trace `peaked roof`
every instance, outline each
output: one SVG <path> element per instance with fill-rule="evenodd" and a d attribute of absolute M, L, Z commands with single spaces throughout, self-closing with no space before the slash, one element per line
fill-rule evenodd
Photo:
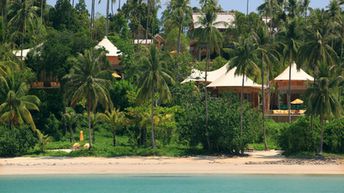
<path fill-rule="evenodd" d="M 214 20 L 215 26 L 216 28 L 221 29 L 226 29 L 230 26 L 234 24 L 235 18 L 235 14 L 231 12 L 220 12 L 216 14 L 218 15 L 217 16 L 215 22 Z M 202 27 L 199 23 L 200 17 L 203 16 L 199 13 L 193 13 L 192 16 L 194 27 L 194 28 L 198 28 Z"/>
<path fill-rule="evenodd" d="M 41 43 L 31 48 L 29 48 L 21 50 L 13 50 L 12 52 L 16 57 L 20 58 L 22 56 L 21 60 L 25 60 L 27 57 L 28 53 L 32 50 L 39 48 L 43 46 L 43 43 Z"/>
<path fill-rule="evenodd" d="M 223 74 L 210 84 L 206 87 L 212 88 L 213 87 L 241 87 L 242 85 L 242 83 L 243 75 L 235 75 L 236 67 L 235 67 Z M 261 88 L 261 85 L 256 83 L 248 77 L 246 75 L 244 78 L 244 87 L 250 87 Z"/>
<path fill-rule="evenodd" d="M 103 48 L 107 51 L 106 56 L 119 56 L 123 54 L 121 52 L 107 37 L 106 35 L 98 44 L 98 45 L 94 47 L 97 49 Z"/>
<path fill-rule="evenodd" d="M 291 80 L 311 81 L 315 80 L 314 79 L 314 78 L 301 69 L 299 69 L 298 71 L 297 66 L 295 62 L 291 64 Z M 289 80 L 289 67 L 287 67 L 283 72 L 274 79 L 275 81 L 288 80 Z"/>
<path fill-rule="evenodd" d="M 182 84 L 187 82 L 196 81 L 204 82 L 205 80 L 205 73 L 206 72 L 195 69 L 192 69 L 191 71 L 191 75 L 187 77 L 183 82 L 182 80 Z M 228 64 L 225 64 L 225 65 L 218 69 L 213 71 L 208 71 L 207 76 L 207 82 L 212 82 L 225 73 L 226 73 Z"/>

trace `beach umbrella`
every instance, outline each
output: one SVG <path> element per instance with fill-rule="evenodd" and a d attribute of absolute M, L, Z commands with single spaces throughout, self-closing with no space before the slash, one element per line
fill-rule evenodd
<path fill-rule="evenodd" d="M 300 99 L 296 99 L 290 103 L 294 105 L 299 105 L 304 103 L 304 101 Z"/>

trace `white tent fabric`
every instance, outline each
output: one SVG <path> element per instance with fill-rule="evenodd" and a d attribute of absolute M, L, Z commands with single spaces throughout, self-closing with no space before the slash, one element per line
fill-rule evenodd
<path fill-rule="evenodd" d="M 300 68 L 298 71 L 297 66 L 295 62 L 291 65 L 291 80 L 309 81 L 313 81 L 315 79 Z M 289 65 L 283 72 L 274 79 L 276 81 L 289 80 Z"/>
<path fill-rule="evenodd" d="M 97 49 L 103 48 L 109 53 L 106 53 L 106 56 L 118 56 L 122 55 L 121 51 L 114 45 L 112 43 L 107 37 L 106 35 L 98 44 L 98 45 L 94 47 Z"/>
<path fill-rule="evenodd" d="M 193 81 L 198 82 L 196 81 L 204 82 L 205 80 L 205 73 L 206 72 L 195 69 L 192 69 L 191 71 L 191 75 L 188 77 L 183 81 L 182 80 L 182 84 L 185 83 Z M 213 71 L 208 71 L 207 76 L 207 82 L 212 82 L 218 78 L 219 77 L 227 72 L 227 68 L 228 64 L 225 65 L 218 69 Z"/>
<path fill-rule="evenodd" d="M 41 43 L 36 46 L 31 48 L 25 49 L 24 48 L 21 53 L 21 50 L 14 50 L 12 52 L 16 57 L 20 58 L 22 53 L 22 57 L 21 60 L 25 60 L 27 57 L 28 53 L 32 50 L 39 48 L 43 46 L 43 43 Z"/>
<path fill-rule="evenodd" d="M 235 74 L 236 68 L 236 66 L 229 71 L 223 74 L 218 78 L 206 87 L 209 87 L 207 88 L 224 87 L 241 87 L 242 85 L 242 83 L 243 75 L 237 75 Z M 244 77 L 244 87 L 250 87 L 257 88 L 261 88 L 261 86 L 260 84 L 256 84 L 254 81 L 247 77 Z"/>

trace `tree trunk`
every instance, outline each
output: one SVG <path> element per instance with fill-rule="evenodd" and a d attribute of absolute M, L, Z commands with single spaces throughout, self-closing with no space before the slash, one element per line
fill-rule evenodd
<path fill-rule="evenodd" d="M 243 106 L 243 94 L 244 84 L 245 78 L 245 74 L 243 74 L 241 91 L 240 96 L 240 146 L 241 154 L 244 154 L 243 139 L 243 115 L 244 117 L 243 112 L 244 114 L 243 109 L 244 109 Z"/>
<path fill-rule="evenodd" d="M 261 53 L 261 73 L 262 85 L 261 90 L 262 88 L 262 126 L 263 132 L 264 144 L 264 148 L 266 152 L 268 149 L 267 140 L 265 124 L 265 91 L 264 78 L 264 74 L 263 57 Z"/>
<path fill-rule="evenodd" d="M 206 63 L 205 76 L 205 86 L 204 84 L 205 92 L 205 111 L 206 115 L 205 124 L 205 131 L 208 148 L 210 150 L 211 150 L 211 146 L 209 137 L 208 124 L 209 115 L 208 108 L 208 91 L 206 85 L 207 87 L 207 78 L 209 66 L 210 60 L 210 54 L 209 43 L 207 43 L 206 57 L 207 59 Z"/>
<path fill-rule="evenodd" d="M 106 9 L 106 31 L 105 32 L 106 36 L 108 36 L 109 28 L 109 12 L 110 0 L 107 0 Z"/>
<path fill-rule="evenodd" d="M 247 0 L 246 13 L 247 17 L 249 13 L 249 0 Z"/>
<path fill-rule="evenodd" d="M 112 132 L 113 144 L 113 146 L 116 146 L 116 135 L 114 134 L 116 134 L 114 129 Z"/>
<path fill-rule="evenodd" d="M 320 123 L 321 127 L 320 140 L 319 154 L 322 155 L 323 153 L 323 148 L 324 128 L 325 127 L 324 122 L 324 116 L 322 115 L 320 115 Z"/>
<path fill-rule="evenodd" d="M 290 61 L 289 68 L 289 73 L 288 88 L 287 100 L 288 104 L 288 120 L 290 124 L 292 120 L 291 119 L 291 65 L 292 65 Z"/>
<path fill-rule="evenodd" d="M 73 128 L 71 127 L 69 127 L 70 133 L 70 142 L 73 142 L 74 141 L 74 137 Z"/>
<path fill-rule="evenodd" d="M 93 33 L 94 33 L 93 31 L 94 27 L 94 23 L 95 9 L 95 0 L 92 0 L 91 11 L 91 21 L 90 25 L 91 37 L 94 38 Z"/>
<path fill-rule="evenodd" d="M 150 1 L 148 0 L 147 1 L 147 13 L 146 18 L 147 16 L 146 21 L 146 36 L 145 34 L 146 38 L 146 45 L 148 45 L 148 40 L 149 26 L 148 28 L 149 22 L 149 17 L 150 13 L 149 15 L 150 9 L 149 10 L 150 4 L 149 6 Z"/>
<path fill-rule="evenodd" d="M 152 99 L 151 114 L 151 134 L 152 148 L 155 149 L 156 149 L 155 138 L 154 125 L 155 127 L 154 122 L 154 115 L 155 105 L 154 94 L 152 94 Z"/>
<path fill-rule="evenodd" d="M 43 11 L 44 5 L 43 7 L 44 1 L 45 0 L 41 0 L 41 24 L 43 24 L 43 15 L 44 9 Z"/>
<path fill-rule="evenodd" d="M 87 111 L 88 115 L 88 126 L 89 140 L 90 150 L 92 146 L 92 130 L 91 126 L 92 128 L 91 121 L 91 107 L 92 109 L 91 104 L 91 99 L 89 95 L 88 98 L 88 113 Z"/>
<path fill-rule="evenodd" d="M 5 0 L 4 3 L 4 7 L 2 9 L 2 19 L 3 35 L 3 42 L 5 42 L 6 36 L 7 22 L 6 24 L 7 20 L 7 8 L 6 10 L 7 4 L 7 0 Z"/>
<path fill-rule="evenodd" d="M 178 32 L 178 36 L 177 49 L 177 54 L 179 55 L 181 51 L 181 36 L 182 28 L 181 30 L 182 26 L 179 26 Z"/>
<path fill-rule="evenodd" d="M 118 3 L 118 8 L 120 11 L 121 7 L 121 0 L 119 0 Z"/>

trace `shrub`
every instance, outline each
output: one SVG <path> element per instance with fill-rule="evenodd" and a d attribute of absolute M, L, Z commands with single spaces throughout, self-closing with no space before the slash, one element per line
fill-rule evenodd
<path fill-rule="evenodd" d="M 267 140 L 269 147 L 269 148 L 273 148 L 277 146 L 278 146 L 279 139 L 282 133 L 288 128 L 289 124 L 287 123 L 280 123 L 273 121 L 275 120 L 267 119 L 265 122 L 265 126 L 266 130 Z M 263 133 L 261 130 L 260 141 L 258 142 L 263 143 Z"/>
<path fill-rule="evenodd" d="M 4 126 L 0 126 L 0 156 L 3 157 L 7 157 L 18 156 L 23 154 L 27 152 L 29 149 L 34 147 L 36 140 L 33 133 L 29 127 L 13 128 L 6 127 Z"/>
<path fill-rule="evenodd" d="M 344 118 L 340 118 L 342 119 L 333 120 L 327 125 L 326 126 L 324 136 L 324 150 L 329 152 L 338 153 L 344 153 Z"/>
<path fill-rule="evenodd" d="M 229 153 L 227 154 L 239 153 L 240 147 L 246 147 L 248 143 L 256 142 L 260 128 L 261 122 L 260 123 L 259 113 L 253 109 L 246 103 L 244 107 L 244 116 L 243 141 L 241 145 L 240 136 L 240 116 L 238 99 L 233 96 L 215 97 L 217 98 L 209 97 L 209 113 L 208 128 L 210 143 L 210 147 L 208 147 L 205 124 L 205 108 L 204 101 L 200 99 L 200 97 L 191 96 L 192 92 L 189 91 L 188 97 L 189 96 L 191 100 L 180 98 L 179 101 L 181 106 L 184 110 L 176 116 L 178 132 L 179 132 L 180 140 L 188 145 L 195 146 L 201 143 L 206 150 L 211 150 L 211 153 Z"/>
<path fill-rule="evenodd" d="M 319 121 L 315 118 L 312 125 L 311 124 L 310 118 L 306 117 L 302 117 L 297 120 L 297 121 L 293 123 L 283 131 L 280 137 L 279 143 L 282 148 L 285 152 L 287 154 L 292 154 L 302 152 L 316 152 L 316 151 L 318 147 L 320 132 Z"/>

